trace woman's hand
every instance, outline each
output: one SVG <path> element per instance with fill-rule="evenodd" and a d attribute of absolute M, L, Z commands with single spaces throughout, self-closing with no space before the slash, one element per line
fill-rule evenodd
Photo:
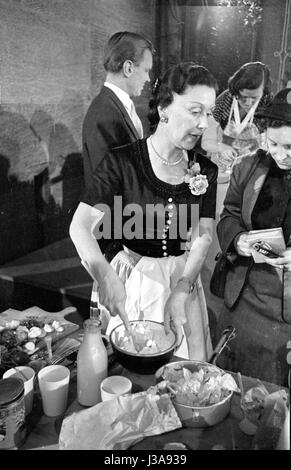
<path fill-rule="evenodd" d="M 126 294 L 125 287 L 122 281 L 112 267 L 108 265 L 108 268 L 104 274 L 98 278 L 98 288 L 99 300 L 102 305 L 109 311 L 110 315 L 114 316 L 119 315 L 125 326 L 128 331 L 130 330 L 130 326 L 128 318 L 125 309 Z"/>
<path fill-rule="evenodd" d="M 238 254 L 242 256 L 249 257 L 252 255 L 253 248 L 251 246 L 247 239 L 248 239 L 248 232 L 243 232 L 237 236 L 234 242 L 235 247 Z"/>
<path fill-rule="evenodd" d="M 105 259 L 101 251 L 98 243 L 94 235 L 94 230 L 96 226 L 102 219 L 104 214 L 99 210 L 87 204 L 81 202 L 78 207 L 73 217 L 70 227 L 70 235 L 73 242 L 81 259 L 82 264 L 94 280 L 98 282 L 99 299 L 100 303 L 109 311 L 110 315 L 114 316 L 119 315 L 127 330 L 129 330 L 129 322 L 125 310 L 125 305 L 126 295 L 125 288 L 122 281 L 112 267 Z"/>
<path fill-rule="evenodd" d="M 281 256 L 278 258 L 271 258 L 265 257 L 265 262 L 275 267 L 284 268 L 288 270 L 289 271 L 291 271 L 291 248 L 288 248 L 287 250 L 283 252 Z"/>
<path fill-rule="evenodd" d="M 164 326 L 166 334 L 169 334 L 171 329 L 176 333 L 177 337 L 177 344 L 181 344 L 183 334 L 182 329 L 182 325 L 187 322 L 186 316 L 186 312 L 185 305 L 189 294 L 185 292 L 185 290 L 177 284 L 175 288 L 172 291 L 165 305 L 164 312 Z"/>
<path fill-rule="evenodd" d="M 234 160 L 237 156 L 237 152 L 231 146 L 221 143 L 219 143 L 217 147 L 217 162 L 218 166 L 223 166 L 227 168 L 231 167 L 234 161 Z"/>
<path fill-rule="evenodd" d="M 202 217 L 199 222 L 199 231 L 201 235 L 195 238 L 195 234 L 193 232 L 193 240 L 187 242 L 191 247 L 187 257 L 186 262 L 182 276 L 178 281 L 175 287 L 172 291 L 165 305 L 164 312 L 164 320 L 165 332 L 169 333 L 171 328 L 176 332 L 178 344 L 180 344 L 182 337 L 182 325 L 187 322 L 186 313 L 186 303 L 191 287 L 189 284 L 194 284 L 200 272 L 208 252 L 209 247 L 212 241 L 213 225 L 213 220 L 209 218 L 204 218 Z"/>

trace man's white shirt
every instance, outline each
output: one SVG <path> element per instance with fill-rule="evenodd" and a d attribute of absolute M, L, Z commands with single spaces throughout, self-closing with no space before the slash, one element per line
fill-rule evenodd
<path fill-rule="evenodd" d="M 113 92 L 118 98 L 121 101 L 125 108 L 135 127 L 141 138 L 143 137 L 143 129 L 141 121 L 136 112 L 134 104 L 127 92 L 126 92 L 117 86 L 108 82 L 105 82 L 104 85 L 105 86 L 112 90 Z"/>

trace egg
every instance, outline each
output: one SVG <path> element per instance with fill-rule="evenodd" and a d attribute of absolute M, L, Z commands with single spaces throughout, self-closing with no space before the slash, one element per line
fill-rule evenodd
<path fill-rule="evenodd" d="M 35 348 L 36 347 L 34 343 L 31 341 L 29 342 L 27 342 L 24 346 L 24 347 L 28 352 L 32 352 Z"/>
<path fill-rule="evenodd" d="M 48 324 L 45 324 L 43 329 L 45 329 L 43 330 L 47 333 L 50 333 L 54 331 L 54 327 L 53 329 L 52 325 Z"/>
<path fill-rule="evenodd" d="M 52 324 L 52 327 L 56 330 L 61 326 L 59 321 L 55 320 L 54 320 Z"/>
<path fill-rule="evenodd" d="M 33 327 L 29 330 L 28 337 L 29 338 L 35 338 L 39 337 L 42 333 L 42 329 L 38 327 Z"/>

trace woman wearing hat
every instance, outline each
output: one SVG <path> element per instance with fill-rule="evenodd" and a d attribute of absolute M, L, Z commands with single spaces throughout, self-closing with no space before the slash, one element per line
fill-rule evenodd
<path fill-rule="evenodd" d="M 219 318 L 218 337 L 226 326 L 233 325 L 238 333 L 229 350 L 224 350 L 217 363 L 220 367 L 282 385 L 287 385 L 288 369 L 286 358 L 286 345 L 291 336 L 291 88 L 285 88 L 276 95 L 270 105 L 258 111 L 257 115 L 266 119 L 266 134 L 268 150 L 259 149 L 255 155 L 248 156 L 240 163 L 234 167 L 217 231 L 222 253 L 232 255 L 232 262 L 227 274 L 224 295 L 224 304 Z M 278 258 L 263 257 L 263 262 L 254 262 L 254 248 L 249 235 L 249 230 L 263 230 L 271 228 L 281 228 L 286 248 L 280 253 Z"/>

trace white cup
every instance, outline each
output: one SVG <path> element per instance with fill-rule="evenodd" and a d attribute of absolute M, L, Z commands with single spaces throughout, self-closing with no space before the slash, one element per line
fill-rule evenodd
<path fill-rule="evenodd" d="M 31 367 L 25 366 L 17 366 L 8 370 L 3 374 L 3 378 L 16 377 L 21 379 L 24 383 L 24 390 L 25 410 L 25 414 L 28 415 L 32 410 L 33 405 L 34 389 L 34 385 L 35 371 Z"/>
<path fill-rule="evenodd" d="M 38 382 L 42 400 L 43 410 L 45 415 L 53 417 L 64 413 L 66 409 L 67 405 L 68 389 L 70 377 L 70 371 L 67 367 L 60 365 L 52 365 L 43 368 L 38 373 Z"/>
<path fill-rule="evenodd" d="M 100 386 L 101 396 L 102 401 L 110 400 L 118 396 L 124 395 L 130 393 L 132 388 L 132 382 L 127 378 L 123 376 L 119 376 L 110 376 L 106 378 L 102 381 Z"/>

